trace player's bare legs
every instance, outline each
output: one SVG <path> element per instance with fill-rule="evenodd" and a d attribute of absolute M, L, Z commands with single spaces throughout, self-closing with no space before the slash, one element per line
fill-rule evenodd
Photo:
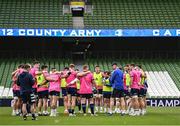
<path fill-rule="evenodd" d="M 120 104 L 121 114 L 124 115 L 125 113 L 125 99 L 126 98 L 122 97 L 120 99 Z"/>
<path fill-rule="evenodd" d="M 139 97 L 139 107 L 141 111 L 141 114 L 144 115 L 144 111 L 143 113 L 145 106 L 145 105 L 143 97 Z"/>
<path fill-rule="evenodd" d="M 43 103 L 43 99 L 41 99 L 43 98 L 39 99 L 38 104 L 38 115 L 39 115 L 43 114 L 41 112 Z"/>
<path fill-rule="evenodd" d="M 120 113 L 120 102 L 119 98 L 115 98 L 116 101 L 114 113 Z"/>
<path fill-rule="evenodd" d="M 110 108 L 108 113 L 111 115 L 112 115 L 112 111 L 114 106 L 114 98 L 110 98 Z"/>
<path fill-rule="evenodd" d="M 64 96 L 64 112 L 65 114 L 68 113 L 68 97 L 66 96 Z"/>
<path fill-rule="evenodd" d="M 43 106 L 44 110 L 43 113 L 46 117 L 49 113 L 48 110 L 47 112 L 48 106 L 47 98 L 43 98 Z"/>
<path fill-rule="evenodd" d="M 74 114 L 74 110 L 76 105 L 76 96 L 72 96 L 72 101 L 71 106 L 72 114 Z"/>

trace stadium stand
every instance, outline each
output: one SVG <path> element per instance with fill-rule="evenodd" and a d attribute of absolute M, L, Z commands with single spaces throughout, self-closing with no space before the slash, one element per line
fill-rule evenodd
<path fill-rule="evenodd" d="M 85 14 L 84 23 L 86 28 L 176 28 L 180 27 L 179 17 L 180 13 L 179 8 L 180 4 L 180 0 L 140 0 L 136 1 L 128 0 L 91 0 L 92 4 L 94 8 L 93 15 L 89 14 Z M 63 15 L 62 11 L 63 7 L 63 0 L 33 0 L 27 1 L 13 0 L 0 0 L 0 6 L 1 10 L 0 17 L 0 27 L 3 28 L 72 28 L 72 18 L 71 14 L 67 14 Z"/>
<path fill-rule="evenodd" d="M 94 8 L 93 16 L 89 15 L 88 14 L 85 18 L 85 26 L 87 26 L 90 28 L 167 28 L 171 27 L 172 28 L 176 28 L 180 26 L 179 20 L 177 15 L 179 15 L 179 9 L 180 1 L 176 0 L 164 0 L 166 1 L 158 0 L 140 0 L 136 1 L 128 0 L 92 0 L 92 1 Z"/>
<path fill-rule="evenodd" d="M 3 28 L 67 28 L 72 27 L 72 18 L 70 13 L 70 15 L 66 14 L 65 16 L 62 16 L 62 0 L 44 0 L 46 1 L 36 0 L 25 1 L 13 0 L 14 1 L 8 0 L 0 0 L 0 6 L 1 10 L 0 17 L 0 27 Z"/>
<path fill-rule="evenodd" d="M 164 72 L 160 71 L 159 72 L 155 71 L 154 72 L 150 71 L 148 72 L 146 72 L 148 78 L 149 90 L 148 90 L 150 98 L 151 97 L 167 97 L 165 98 L 170 97 L 170 98 L 175 97 L 179 97 L 180 95 L 180 93 L 177 87 L 176 86 L 176 85 L 172 80 L 167 71 Z M 167 79 L 168 77 L 168 81 Z"/>

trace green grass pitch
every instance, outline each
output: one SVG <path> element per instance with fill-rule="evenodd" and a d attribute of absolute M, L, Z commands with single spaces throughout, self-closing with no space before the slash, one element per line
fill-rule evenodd
<path fill-rule="evenodd" d="M 143 116 L 133 117 L 127 115 L 123 116 L 123 117 L 118 114 L 114 114 L 113 116 L 108 116 L 104 114 L 100 114 L 99 113 L 97 117 L 92 117 L 88 114 L 85 118 L 82 114 L 77 114 L 77 116 L 75 117 L 69 117 L 66 115 L 62 114 L 63 110 L 62 111 L 62 107 L 57 110 L 60 112 L 59 116 L 55 117 L 38 117 L 38 121 L 32 121 L 30 116 L 27 121 L 22 120 L 22 117 L 15 117 L 11 116 L 11 108 L 9 107 L 0 107 L 0 125 L 180 125 L 180 107 L 169 108 L 167 107 L 148 107 L 147 111 L 148 111 L 147 115 Z"/>

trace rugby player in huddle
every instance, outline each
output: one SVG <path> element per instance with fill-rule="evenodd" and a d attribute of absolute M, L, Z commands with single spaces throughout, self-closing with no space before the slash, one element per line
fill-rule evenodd
<path fill-rule="evenodd" d="M 137 116 L 146 114 L 146 102 L 147 82 L 147 78 L 146 74 L 143 70 L 140 65 L 129 64 L 125 66 L 123 70 L 115 63 L 112 64 L 112 72 L 108 71 L 103 72 L 100 70 L 100 66 L 95 66 L 95 71 L 92 73 L 87 65 L 82 66 L 82 71 L 77 70 L 74 64 L 70 64 L 69 67 L 65 67 L 63 71 L 57 71 L 56 68 L 51 68 L 51 72 L 48 72 L 48 66 L 42 65 L 40 70 L 40 63 L 36 61 L 33 67 L 29 66 L 28 72 L 32 77 L 34 81 L 33 82 L 31 90 L 33 95 L 33 101 L 23 98 L 24 97 L 22 92 L 25 84 L 17 84 L 18 77 L 22 77 L 23 71 L 28 71 L 23 68 L 28 64 L 23 65 L 19 65 L 17 69 L 12 73 L 12 80 L 13 84 L 12 89 L 13 89 L 14 99 L 13 110 L 12 115 L 20 115 L 23 103 L 30 102 L 33 107 L 33 116 L 49 116 L 57 116 L 58 111 L 57 106 L 60 97 L 60 93 L 62 94 L 64 106 L 64 113 L 70 116 L 76 116 L 75 114 L 76 102 L 78 107 L 79 113 L 83 113 L 86 117 L 86 108 L 88 107 L 92 116 L 97 116 L 96 112 L 97 113 L 105 113 L 110 116 L 114 113 L 120 113 L 123 117 L 123 115 L 128 114 L 132 116 Z M 48 98 L 50 102 L 50 114 L 48 111 Z M 38 113 L 36 108 L 36 104 L 38 107 Z M 23 115 L 27 115 L 24 112 Z M 22 111 L 26 112 L 25 110 Z"/>

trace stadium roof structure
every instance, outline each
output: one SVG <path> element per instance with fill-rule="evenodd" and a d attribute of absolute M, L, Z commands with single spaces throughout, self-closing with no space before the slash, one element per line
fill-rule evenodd
<path fill-rule="evenodd" d="M 93 15 L 89 14 L 85 14 L 84 19 L 85 28 L 122 28 L 120 29 L 130 28 L 180 28 L 180 1 L 178 0 L 91 0 L 94 9 L 93 11 Z M 0 0 L 0 28 L 72 28 L 72 14 L 67 14 L 63 15 L 63 0 L 22 0 L 24 1 L 16 0 Z"/>

